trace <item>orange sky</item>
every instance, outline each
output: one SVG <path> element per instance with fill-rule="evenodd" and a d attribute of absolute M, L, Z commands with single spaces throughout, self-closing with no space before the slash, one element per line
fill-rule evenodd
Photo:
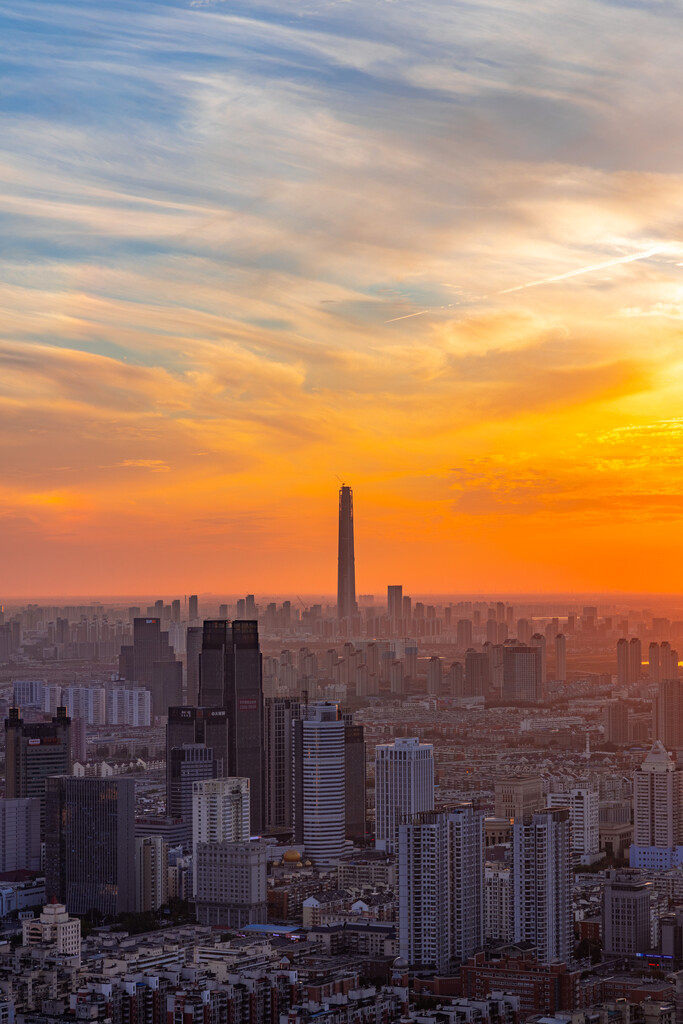
<path fill-rule="evenodd" d="M 477 2 L 455 15 L 437 0 L 302 5 L 297 19 L 235 3 L 130 4 L 125 29 L 106 5 L 47 4 L 24 26 L 21 13 L 0 19 L 0 43 L 23 61 L 6 114 L 0 158 L 0 213 L 5 225 L 0 253 L 1 598 L 37 593 L 333 592 L 338 474 L 355 489 L 358 591 L 376 593 L 393 580 L 413 592 L 682 591 L 677 569 L 683 558 L 683 355 L 682 130 L 679 14 L 617 3 Z M 52 37 L 55 14 L 66 34 Z"/>

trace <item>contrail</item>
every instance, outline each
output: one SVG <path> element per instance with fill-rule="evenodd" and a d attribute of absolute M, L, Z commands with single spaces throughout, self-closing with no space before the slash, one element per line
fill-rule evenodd
<path fill-rule="evenodd" d="M 507 294 L 537 286 L 557 282 L 580 275 L 609 268 L 619 264 L 623 264 L 651 257 L 672 248 L 670 243 L 651 247 L 650 249 L 614 259 L 597 264 L 591 265 L 548 278 L 527 283 L 500 291 L 498 294 Z"/>
<path fill-rule="evenodd" d="M 421 311 L 401 316 L 384 321 L 384 323 L 390 323 L 409 318 L 424 315 L 432 310 L 426 309 Z M 443 306 L 439 308 L 444 308 Z"/>

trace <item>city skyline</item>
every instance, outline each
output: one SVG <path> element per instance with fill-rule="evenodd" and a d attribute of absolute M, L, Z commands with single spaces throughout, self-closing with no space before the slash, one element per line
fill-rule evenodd
<path fill-rule="evenodd" d="M 675 6 L 578 1 L 569 7 L 481 0 L 456 11 L 435 1 L 301 4 L 290 12 L 270 0 L 135 2 L 48 1 L 0 13 L 0 52 L 13 75 L 4 98 L 0 201 L 7 245 L 0 255 L 2 451 L 0 502 L 4 588 L 8 594 L 80 593 L 219 588 L 328 591 L 334 574 L 335 474 L 355 487 L 359 589 L 377 588 L 401 558 L 403 583 L 413 591 L 553 589 L 674 591 L 681 546 L 680 204 L 680 13 Z"/>

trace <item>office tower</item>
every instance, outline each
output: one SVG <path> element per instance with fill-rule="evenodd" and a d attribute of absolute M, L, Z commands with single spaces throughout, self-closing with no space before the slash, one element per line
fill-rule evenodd
<path fill-rule="evenodd" d="M 229 735 L 228 746 L 228 776 L 249 778 L 251 798 L 251 827 L 254 834 L 260 833 L 263 829 L 265 797 L 264 784 L 262 664 L 257 622 L 253 620 L 235 620 L 230 624 L 224 620 L 205 620 L 200 661 L 200 702 L 202 706 L 223 707 L 227 710 Z"/>
<path fill-rule="evenodd" d="M 627 706 L 619 700 L 607 704 L 605 712 L 605 737 L 606 741 L 616 744 L 623 744 L 629 742 L 629 719 Z"/>
<path fill-rule="evenodd" d="M 86 723 L 81 719 L 72 720 L 70 729 L 71 749 L 71 764 L 78 762 L 84 764 L 87 759 L 87 738 Z"/>
<path fill-rule="evenodd" d="M 402 585 L 390 585 L 387 589 L 387 611 L 389 620 L 393 628 L 396 629 L 398 623 L 403 617 L 403 590 Z"/>
<path fill-rule="evenodd" d="M 420 812 L 432 810 L 434 806 L 434 750 L 432 744 L 420 743 L 418 738 L 396 738 L 392 744 L 378 744 L 375 749 L 376 847 L 389 853 L 396 853 L 398 849 L 398 836 L 399 826 L 404 817 L 410 817 Z"/>
<path fill-rule="evenodd" d="M 345 837 L 353 840 L 364 840 L 366 835 L 366 749 L 363 726 L 354 724 L 352 714 L 346 712 L 343 716 L 345 729 Z"/>
<path fill-rule="evenodd" d="M 536 947 L 538 959 L 543 963 L 567 962 L 572 954 L 574 940 L 571 892 L 572 879 L 571 858 L 571 830 L 569 808 L 556 808 L 542 811 L 515 821 L 513 827 L 514 942 L 529 942 Z"/>
<path fill-rule="evenodd" d="M 472 646 L 472 622 L 468 619 L 462 619 L 457 621 L 456 634 L 456 641 L 458 648 L 465 650 Z"/>
<path fill-rule="evenodd" d="M 52 951 L 59 956 L 80 958 L 81 948 L 81 923 L 78 918 L 70 917 L 66 908 L 63 904 L 52 902 L 43 907 L 39 917 L 22 921 L 22 946 L 39 945 Z"/>
<path fill-rule="evenodd" d="M 199 701 L 199 668 L 203 634 L 203 626 L 188 626 L 186 634 L 186 677 L 185 702 L 190 706 L 196 706 Z"/>
<path fill-rule="evenodd" d="M 599 792 L 582 787 L 576 787 L 564 793 L 548 793 L 548 807 L 569 807 L 572 830 L 572 853 L 574 857 L 582 857 L 599 852 Z"/>
<path fill-rule="evenodd" d="M 515 819 L 529 816 L 544 806 L 545 800 L 543 790 L 543 781 L 541 777 L 531 776 L 511 777 L 495 781 L 494 786 L 495 795 L 494 812 L 496 817 L 500 818 Z"/>
<path fill-rule="evenodd" d="M 539 694 L 539 699 L 541 699 L 543 694 L 543 688 L 547 680 L 546 651 L 546 637 L 539 633 L 534 633 L 529 640 L 529 647 L 535 647 L 540 649 L 540 660 L 541 686 Z"/>
<path fill-rule="evenodd" d="M 484 939 L 483 868 L 483 816 L 473 811 L 472 805 L 463 805 L 449 810 L 421 812 L 402 822 L 399 828 L 398 854 L 399 860 L 399 951 L 412 967 L 426 967 L 443 973 L 453 963 L 461 963 L 482 946 Z"/>
<path fill-rule="evenodd" d="M 265 826 L 270 829 L 286 829 L 292 827 L 292 722 L 300 717 L 301 706 L 298 701 L 280 698 L 268 698 L 265 702 L 264 718 L 265 776 Z"/>
<path fill-rule="evenodd" d="M 181 604 L 179 599 L 173 599 L 171 606 L 171 620 L 175 623 L 179 623 L 181 620 Z"/>
<path fill-rule="evenodd" d="M 399 695 L 405 693 L 405 671 L 403 662 L 399 660 L 392 660 L 390 663 L 390 690 L 392 694 Z"/>
<path fill-rule="evenodd" d="M 651 948 L 651 903 L 653 883 L 645 879 L 640 871 L 619 869 L 609 871 L 604 884 L 602 908 L 602 933 L 604 954 L 615 956 L 634 956 L 649 952 Z"/>
<path fill-rule="evenodd" d="M 203 744 L 184 744 L 179 747 L 173 746 L 167 753 L 167 817 L 183 822 L 182 837 L 183 846 L 188 849 L 192 841 L 194 784 L 200 781 L 224 778 L 224 762 L 217 758 L 214 749 Z"/>
<path fill-rule="evenodd" d="M 437 696 L 441 693 L 443 680 L 443 662 L 441 658 L 437 656 L 433 656 L 428 660 L 427 669 L 427 691 L 429 695 Z"/>
<path fill-rule="evenodd" d="M 198 844 L 195 856 L 195 899 L 197 920 L 200 924 L 238 929 L 254 924 L 265 924 L 267 919 L 267 844 L 258 841 L 246 842 L 211 842 Z"/>
<path fill-rule="evenodd" d="M 669 750 L 683 747 L 683 681 L 676 679 L 665 679 L 659 683 L 653 703 L 653 729 L 652 736 L 653 740 L 660 740 L 665 748 Z"/>
<path fill-rule="evenodd" d="M 343 853 L 345 834 L 345 726 L 336 703 L 318 702 L 303 707 L 301 719 L 293 721 L 293 818 L 295 841 L 304 845 L 306 854 L 318 868 L 333 865 Z"/>
<path fill-rule="evenodd" d="M 169 705 L 177 705 L 182 703 L 182 664 L 176 661 L 175 653 L 168 640 L 168 633 L 161 630 L 161 623 L 158 617 L 134 618 L 133 627 L 133 643 L 122 647 L 119 657 L 119 674 L 122 679 L 134 681 L 150 690 L 152 694 L 152 711 L 155 716 L 166 715 Z"/>
<path fill-rule="evenodd" d="M 630 681 L 629 662 L 629 644 L 627 639 L 622 638 L 618 640 L 616 647 L 617 661 L 617 683 L 620 687 L 624 687 L 628 685 Z"/>
<path fill-rule="evenodd" d="M 345 619 L 355 614 L 357 610 L 355 583 L 355 570 L 353 504 L 352 488 L 342 485 L 339 492 L 338 570 L 337 607 L 337 619 Z"/>
<path fill-rule="evenodd" d="M 196 781 L 193 786 L 192 835 L 194 852 L 198 843 L 229 842 L 239 842 L 248 841 L 250 837 L 250 787 L 249 780 L 244 778 L 219 778 L 212 780 Z"/>
<path fill-rule="evenodd" d="M 564 634 L 558 634 L 555 638 L 555 680 L 561 682 L 566 682 L 567 677 L 566 658 L 566 638 Z"/>
<path fill-rule="evenodd" d="M 228 720 L 226 708 L 219 707 L 183 707 L 169 707 L 166 734 L 167 794 L 171 791 L 170 765 L 172 748 L 181 748 L 187 744 L 191 745 L 200 744 L 212 749 L 215 761 L 222 765 L 217 777 L 228 775 Z"/>
<path fill-rule="evenodd" d="M 190 622 L 194 622 L 199 618 L 198 605 L 198 595 L 192 595 L 189 597 L 188 610 L 188 617 Z"/>
<path fill-rule="evenodd" d="M 543 650 L 540 645 L 532 646 L 523 646 L 519 644 L 511 644 L 503 647 L 503 687 L 502 696 L 504 700 L 536 703 L 542 699 L 543 687 Z"/>
<path fill-rule="evenodd" d="M 642 646 L 639 638 L 635 637 L 630 639 L 629 648 L 629 680 L 632 684 L 638 682 L 642 676 Z"/>
<path fill-rule="evenodd" d="M 490 688 L 490 663 L 488 655 L 482 652 L 477 652 L 471 649 L 466 652 L 465 659 L 464 696 L 487 696 Z"/>
<path fill-rule="evenodd" d="M 665 868 L 672 866 L 674 848 L 683 844 L 683 771 L 671 758 L 661 742 L 657 739 L 646 757 L 633 776 L 634 820 L 634 835 L 630 853 L 630 867 Z"/>
<path fill-rule="evenodd" d="M 403 618 L 407 624 L 410 623 L 412 616 L 412 600 L 410 596 L 404 596 L 402 602 L 402 614 Z"/>
<path fill-rule="evenodd" d="M 660 671 L 660 651 L 659 644 L 654 641 L 650 643 L 648 650 L 648 674 L 649 682 L 654 683 L 659 683 L 661 678 Z"/>
<path fill-rule="evenodd" d="M 0 799 L 0 873 L 19 871 L 39 871 L 41 866 L 40 812 L 41 808 L 40 799 L 32 798 Z"/>
<path fill-rule="evenodd" d="M 155 911 L 168 902 L 168 846 L 161 836 L 135 838 L 136 904 L 136 912 Z"/>
<path fill-rule="evenodd" d="M 76 778 L 65 776 L 52 776 L 46 780 L 46 894 L 49 899 L 54 897 L 74 914 L 85 914 L 94 909 L 105 915 L 114 915 L 135 910 L 135 783 L 133 779 L 115 778 Z"/>
<path fill-rule="evenodd" d="M 34 797 L 40 801 L 41 836 L 45 825 L 45 781 L 49 776 L 68 774 L 71 770 L 71 751 L 70 734 L 71 724 L 64 707 L 60 707 L 50 723 L 26 723 L 19 716 L 19 708 L 9 708 L 9 718 L 5 719 L 6 769 L 5 791 L 7 799 Z"/>
<path fill-rule="evenodd" d="M 485 863 L 484 878 L 484 941 L 511 942 L 513 938 L 513 913 L 512 872 L 510 866 L 500 861 L 493 861 Z"/>

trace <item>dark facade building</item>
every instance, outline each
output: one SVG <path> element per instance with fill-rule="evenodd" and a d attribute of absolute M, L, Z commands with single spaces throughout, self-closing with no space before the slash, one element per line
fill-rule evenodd
<path fill-rule="evenodd" d="M 292 722 L 301 717 L 301 705 L 298 701 L 282 698 L 268 698 L 265 702 L 264 722 L 265 730 L 264 746 L 265 754 L 265 826 L 271 829 L 287 829 L 292 827 L 293 821 L 292 798 Z"/>
<path fill-rule="evenodd" d="M 183 846 L 190 849 L 192 840 L 192 795 L 194 782 L 225 777 L 223 761 L 216 757 L 214 749 L 203 744 L 184 744 L 179 747 L 175 746 L 167 752 L 167 815 L 172 818 L 182 820 L 185 827 L 182 839 Z"/>
<path fill-rule="evenodd" d="M 356 614 L 357 610 L 355 583 L 355 563 L 353 509 L 353 496 L 351 487 L 342 485 L 339 492 L 338 572 L 337 605 L 337 615 L 340 620 Z"/>
<path fill-rule="evenodd" d="M 503 690 L 502 695 L 504 700 L 536 702 L 542 699 L 543 687 L 543 655 L 541 646 L 526 646 L 519 644 L 511 644 L 505 646 L 503 650 Z"/>
<path fill-rule="evenodd" d="M 176 660 L 174 651 L 169 642 L 168 633 L 161 630 L 161 622 L 159 618 L 151 617 L 136 617 L 133 622 L 133 645 L 122 646 L 119 657 L 119 674 L 124 679 L 136 682 L 150 689 L 152 693 L 152 715 L 165 715 L 169 706 L 182 704 L 182 664 Z"/>
<path fill-rule="evenodd" d="M 54 897 L 66 906 L 71 913 L 84 914 L 93 909 L 107 916 L 135 910 L 135 783 L 133 779 L 85 778 L 53 776 L 46 781 L 46 893 L 48 900 Z"/>
<path fill-rule="evenodd" d="M 215 759 L 223 761 L 223 775 L 228 776 L 228 721 L 227 710 L 222 707 L 172 706 L 168 708 L 168 717 L 166 732 L 167 766 L 171 750 L 175 747 L 181 747 L 185 744 L 203 744 L 214 749 Z"/>
<path fill-rule="evenodd" d="M 363 725 L 354 725 L 352 715 L 345 713 L 345 819 L 346 837 L 355 840 L 363 840 L 366 835 L 366 750 Z"/>
<path fill-rule="evenodd" d="M 263 829 L 265 797 L 264 776 L 264 714 L 262 680 L 262 665 L 257 620 L 205 620 L 200 662 L 200 704 L 204 707 L 221 707 L 226 709 L 228 720 L 228 777 L 249 777 L 251 797 L 251 832 L 258 833 Z"/>
<path fill-rule="evenodd" d="M 202 648 L 203 626 L 188 626 L 186 636 L 186 677 L 185 702 L 190 706 L 197 706 L 199 699 L 199 660 Z"/>
<path fill-rule="evenodd" d="M 66 708 L 60 706 L 51 722 L 41 723 L 28 723 L 21 720 L 19 708 L 10 708 L 8 717 L 5 722 L 6 764 L 6 777 L 5 790 L 7 798 L 19 798 L 34 797 L 40 800 L 41 837 L 44 833 L 45 819 L 45 781 L 49 776 L 66 774 L 71 771 L 71 720 L 67 717 Z"/>

